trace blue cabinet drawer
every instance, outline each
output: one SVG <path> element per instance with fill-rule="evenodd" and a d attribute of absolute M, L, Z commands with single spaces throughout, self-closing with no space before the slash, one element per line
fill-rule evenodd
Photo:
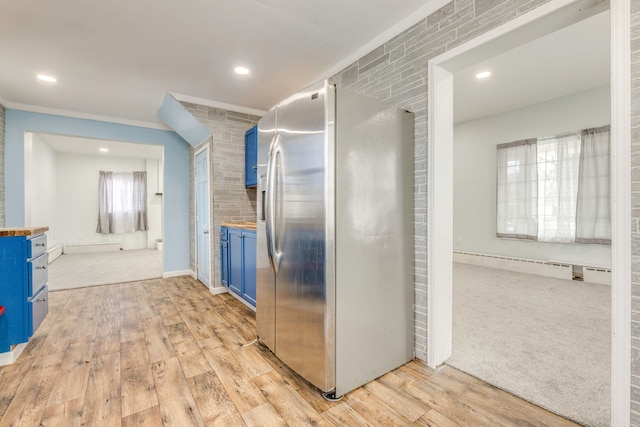
<path fill-rule="evenodd" d="M 29 318 L 30 322 L 29 329 L 29 336 L 32 336 L 40 325 L 48 313 L 48 286 L 44 286 L 36 295 L 29 299 Z"/>
<path fill-rule="evenodd" d="M 42 234 L 32 238 L 27 239 L 27 258 L 34 258 L 43 253 L 46 252 L 47 246 L 47 238 L 45 234 Z"/>
<path fill-rule="evenodd" d="M 27 296 L 30 297 L 36 292 L 41 289 L 43 285 L 47 282 L 48 276 L 48 260 L 46 254 L 43 253 L 28 262 L 28 283 Z"/>

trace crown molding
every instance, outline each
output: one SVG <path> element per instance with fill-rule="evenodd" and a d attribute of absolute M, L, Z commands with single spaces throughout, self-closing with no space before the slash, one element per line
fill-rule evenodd
<path fill-rule="evenodd" d="M 5 108 L 24 111 L 68 117 L 106 122 L 125 125 L 148 128 L 163 130 L 171 130 L 170 128 L 163 124 L 141 121 L 99 115 L 59 109 L 11 102 L 5 102 L 4 104 Z"/>
<path fill-rule="evenodd" d="M 231 111 L 243 113 L 262 117 L 266 111 L 230 104 L 225 103 L 203 98 L 196 97 L 188 95 L 181 94 L 173 92 L 169 92 L 175 99 L 179 101 L 216 108 Z"/>

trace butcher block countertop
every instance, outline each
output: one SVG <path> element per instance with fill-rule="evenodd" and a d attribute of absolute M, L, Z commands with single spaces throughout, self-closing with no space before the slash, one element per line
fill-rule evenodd
<path fill-rule="evenodd" d="M 221 223 L 221 226 L 225 226 L 225 227 L 241 229 L 252 230 L 256 230 L 256 223 L 254 222 L 246 222 L 241 221 L 237 222 L 225 222 Z"/>
<path fill-rule="evenodd" d="M 45 232 L 49 230 L 50 227 L 44 226 L 42 227 L 20 227 L 4 228 L 0 228 L 0 237 L 21 236 L 27 236 L 40 234 Z"/>

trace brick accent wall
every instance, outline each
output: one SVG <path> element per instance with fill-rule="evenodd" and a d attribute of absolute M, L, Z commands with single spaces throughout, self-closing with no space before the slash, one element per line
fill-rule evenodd
<path fill-rule="evenodd" d="M 414 145 L 415 167 L 415 270 L 415 356 L 426 361 L 427 301 L 427 101 L 427 64 L 429 60 L 487 31 L 497 27 L 549 0 L 456 0 L 449 3 L 412 27 L 372 51 L 331 78 L 336 85 L 397 105 L 414 113 L 415 125 Z"/>
<path fill-rule="evenodd" d="M 212 277 L 214 286 L 222 286 L 220 280 L 220 226 L 222 222 L 233 221 L 256 221 L 256 189 L 246 189 L 244 185 L 245 164 L 244 153 L 244 135 L 246 131 L 258 123 L 259 117 L 241 113 L 188 103 L 183 103 L 186 109 L 206 126 L 212 132 L 212 138 L 204 143 L 209 145 L 210 177 L 210 197 L 213 202 L 210 211 L 212 227 L 211 231 Z M 195 272 L 195 219 L 194 154 L 202 146 L 190 149 L 190 267 Z"/>
<path fill-rule="evenodd" d="M 630 72 L 631 78 L 631 188 L 632 192 L 631 197 L 632 234 L 631 238 L 632 248 L 632 308 L 631 343 L 632 347 L 631 384 L 631 426 L 640 427 L 640 100 L 638 96 L 640 92 L 640 0 L 631 0 L 631 68 Z"/>
<path fill-rule="evenodd" d="M 5 107 L 0 104 L 0 227 L 3 227 L 5 224 L 5 200 L 4 187 L 5 167 L 4 169 L 5 157 L 4 153 L 5 151 L 5 114 L 6 112 Z"/>

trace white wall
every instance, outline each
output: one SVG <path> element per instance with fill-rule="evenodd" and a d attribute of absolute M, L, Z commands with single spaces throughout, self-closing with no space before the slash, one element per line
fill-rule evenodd
<path fill-rule="evenodd" d="M 58 244 L 58 232 L 55 221 L 55 215 L 57 203 L 57 199 L 56 178 L 57 174 L 56 153 L 42 140 L 38 134 L 30 134 L 32 152 L 29 178 L 30 182 L 29 199 L 31 203 L 28 213 L 31 226 L 48 226 L 47 239 L 48 247 L 52 247 Z"/>
<path fill-rule="evenodd" d="M 145 159 L 136 159 L 82 155 L 63 153 L 57 153 L 57 182 L 58 194 L 55 224 L 59 235 L 59 242 L 65 244 L 76 244 L 118 242 L 123 249 L 138 249 L 147 248 L 148 244 L 147 232 L 142 232 L 115 234 L 104 234 L 96 233 L 98 210 L 98 191 L 99 171 L 146 171 L 146 163 Z M 161 233 L 161 230 L 151 230 L 151 233 Z M 148 190 L 155 194 L 155 187 Z M 154 176 L 153 180 L 157 180 L 155 169 Z"/>
<path fill-rule="evenodd" d="M 606 86 L 560 98 L 547 102 L 501 114 L 457 124 L 454 128 L 454 222 L 453 240 L 454 250 L 460 250 L 542 260 L 557 260 L 582 265 L 610 266 L 611 255 L 610 246 L 548 243 L 496 238 L 496 145 L 526 138 L 551 136 L 566 132 L 610 124 L 610 89 Z"/>

